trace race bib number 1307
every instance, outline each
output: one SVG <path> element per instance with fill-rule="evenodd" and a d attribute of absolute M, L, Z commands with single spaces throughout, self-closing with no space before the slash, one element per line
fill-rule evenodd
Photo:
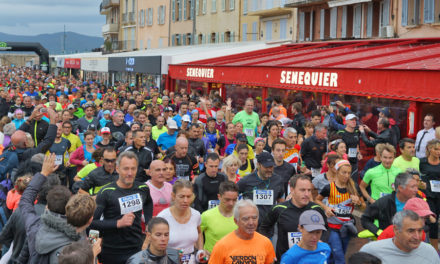
<path fill-rule="evenodd" d="M 120 207 L 121 213 L 123 215 L 128 214 L 126 213 L 134 212 L 142 210 L 143 205 L 142 202 L 141 197 L 139 193 L 136 193 L 136 194 L 125 196 L 118 199 Z"/>

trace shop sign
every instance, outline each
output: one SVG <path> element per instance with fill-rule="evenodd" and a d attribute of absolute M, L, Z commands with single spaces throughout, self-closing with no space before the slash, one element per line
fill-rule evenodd
<path fill-rule="evenodd" d="M 189 77 L 206 78 L 213 79 L 214 77 L 214 69 L 206 68 L 192 68 L 188 67 L 187 70 L 186 76 Z"/>
<path fill-rule="evenodd" d="M 151 74 L 161 74 L 161 56 L 152 56 L 144 57 L 139 56 L 135 57 L 109 57 L 109 65 L 108 67 L 109 71 L 124 72 L 146 73 Z"/>
<path fill-rule="evenodd" d="M 338 73 L 334 72 L 320 72 L 298 71 L 286 71 L 281 71 L 280 84 L 287 84 L 302 85 L 311 86 L 332 87 L 338 87 Z"/>
<path fill-rule="evenodd" d="M 12 48 L 13 47 L 9 47 L 6 42 L 0 42 L 0 50 L 4 51 L 5 50 L 11 50 Z"/>

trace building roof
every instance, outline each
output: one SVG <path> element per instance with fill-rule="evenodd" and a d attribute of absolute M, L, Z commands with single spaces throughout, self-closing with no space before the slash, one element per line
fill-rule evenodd
<path fill-rule="evenodd" d="M 440 38 L 408 39 L 362 40 L 318 42 L 291 44 L 260 50 L 169 66 L 169 74 L 171 78 L 199 81 L 225 83 L 300 90 L 305 90 L 329 93 L 342 93 L 356 95 L 382 97 L 409 100 L 436 102 L 440 103 L 440 73 Z M 198 69 L 209 69 L 203 71 Z"/>

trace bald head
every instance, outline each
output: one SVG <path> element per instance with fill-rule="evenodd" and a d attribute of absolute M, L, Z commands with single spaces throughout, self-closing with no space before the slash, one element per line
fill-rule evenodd
<path fill-rule="evenodd" d="M 14 146 L 18 148 L 26 148 L 26 135 L 24 131 L 18 130 L 14 132 L 11 137 L 11 141 Z"/>
<path fill-rule="evenodd" d="M 150 165 L 150 169 L 154 169 L 158 167 L 165 167 L 165 163 L 161 160 L 153 160 Z"/>
<path fill-rule="evenodd" d="M 182 158 L 186 156 L 188 151 L 188 140 L 184 137 L 178 137 L 176 141 L 175 150 L 176 148 L 176 157 L 178 158 Z"/>

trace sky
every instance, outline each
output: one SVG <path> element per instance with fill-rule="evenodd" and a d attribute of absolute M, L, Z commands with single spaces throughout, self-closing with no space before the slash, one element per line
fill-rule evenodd
<path fill-rule="evenodd" d="M 36 35 L 48 33 L 62 32 L 66 24 L 66 31 L 70 31 L 85 35 L 101 37 L 101 29 L 105 22 L 105 15 L 101 15 L 99 11 L 99 7 L 101 0 L 10 0 L 0 0 L 0 32 L 9 34 L 20 35 Z"/>

